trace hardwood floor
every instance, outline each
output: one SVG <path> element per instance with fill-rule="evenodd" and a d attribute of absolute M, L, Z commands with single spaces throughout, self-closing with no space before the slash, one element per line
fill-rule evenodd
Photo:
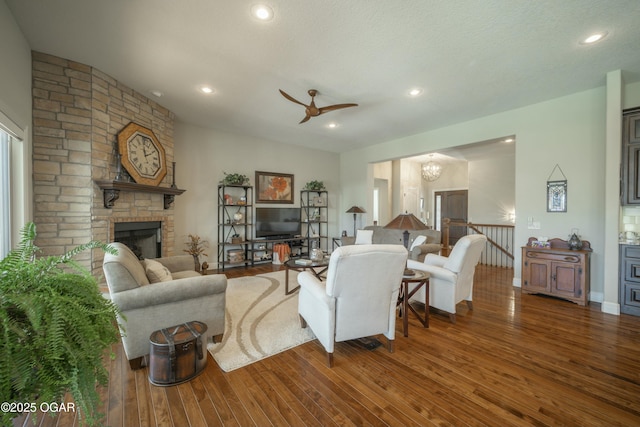
<path fill-rule="evenodd" d="M 326 368 L 324 350 L 315 340 L 230 373 L 222 372 L 210 356 L 204 373 L 187 383 L 171 387 L 156 387 L 149 384 L 146 368 L 131 372 L 120 344 L 114 347 L 116 358 L 109 362 L 110 384 L 103 392 L 106 426 L 360 426 L 364 425 L 541 426 L 632 426 L 640 423 L 640 318 L 626 315 L 615 316 L 602 313 L 598 304 L 582 307 L 569 302 L 536 295 L 526 295 L 511 286 L 512 270 L 479 266 L 476 275 L 473 312 L 460 303 L 455 326 L 443 313 L 431 313 L 430 329 L 423 329 L 414 316 L 410 317 L 409 338 L 402 336 L 402 322 L 396 322 L 396 351 L 389 354 L 383 346 L 371 351 L 353 342 L 336 344 L 334 369 Z M 67 426 L 79 423 L 71 413 L 56 418 L 39 416 L 36 422 L 42 426 Z M 227 270 L 227 277 L 271 271 L 275 268 L 270 265 L 258 269 Z M 29 420 L 21 416 L 13 425 L 31 425 Z"/>

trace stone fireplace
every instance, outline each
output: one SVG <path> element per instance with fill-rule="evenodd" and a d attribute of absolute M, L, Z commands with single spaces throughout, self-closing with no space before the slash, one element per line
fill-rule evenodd
<path fill-rule="evenodd" d="M 130 121 L 152 129 L 165 151 L 168 165 L 173 161 L 174 153 L 173 131 L 175 118 L 173 113 L 150 99 L 136 92 L 93 67 L 47 54 L 32 51 L 34 221 L 38 232 L 37 243 L 44 255 L 60 254 L 90 240 L 113 242 L 115 237 L 115 224 L 130 222 L 161 222 L 160 231 L 155 233 L 159 238 L 162 256 L 174 255 L 175 247 L 173 204 L 165 210 L 163 194 L 133 190 L 120 192 L 120 196 L 111 209 L 104 206 L 103 192 L 95 182 L 99 180 L 114 180 L 117 168 L 117 135 Z M 97 278 L 102 276 L 103 251 L 96 250 L 91 253 L 83 253 L 77 260 L 92 271 Z M 173 179 L 173 170 L 169 170 L 160 186 L 169 188 Z"/>

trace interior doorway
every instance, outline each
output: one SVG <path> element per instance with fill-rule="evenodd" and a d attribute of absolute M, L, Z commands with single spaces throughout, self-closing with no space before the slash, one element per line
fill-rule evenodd
<path fill-rule="evenodd" d="M 391 207 L 389 181 L 386 179 L 375 178 L 374 181 L 373 210 L 373 223 L 379 225 L 383 226 L 387 224 L 391 221 Z"/>
<path fill-rule="evenodd" d="M 453 222 L 462 222 L 466 223 L 468 218 L 468 190 L 455 190 L 451 191 L 437 191 L 434 193 L 435 229 L 442 231 L 442 218 L 449 218 Z M 453 226 L 449 230 L 449 246 L 453 246 L 461 237 L 467 234 L 467 227 Z"/>

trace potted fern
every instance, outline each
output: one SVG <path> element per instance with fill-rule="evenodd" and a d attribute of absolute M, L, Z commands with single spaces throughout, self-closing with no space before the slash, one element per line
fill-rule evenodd
<path fill-rule="evenodd" d="M 96 241 L 81 245 L 61 256 L 35 257 L 40 250 L 34 245 L 36 226 L 30 222 L 21 232 L 21 241 L 18 247 L 0 262 L 0 361 L 0 402 L 29 402 L 28 413 L 54 402 L 61 402 L 66 392 L 70 392 L 83 420 L 90 425 L 99 423 L 101 416 L 98 411 L 100 400 L 96 386 L 108 384 L 108 373 L 103 364 L 105 350 L 120 339 L 115 319 L 118 308 L 100 294 L 97 282 L 88 271 L 74 262 L 73 257 L 84 250 L 98 248 L 114 254 L 115 249 Z M 2 410 L 2 425 L 10 425 L 12 418 L 20 414 Z"/>

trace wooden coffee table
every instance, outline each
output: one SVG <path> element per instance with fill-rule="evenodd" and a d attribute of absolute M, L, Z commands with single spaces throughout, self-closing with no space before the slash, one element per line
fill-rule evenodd
<path fill-rule="evenodd" d="M 403 328 L 404 336 L 408 338 L 408 311 L 412 311 L 425 328 L 429 328 L 429 273 L 415 269 L 415 276 L 403 276 L 400 291 L 398 302 L 398 305 L 401 305 L 401 310 L 400 314 L 403 319 Z M 425 290 L 425 312 L 423 318 L 409 303 L 410 298 L 419 290 L 424 286 Z M 409 283 L 416 284 L 418 285 L 409 293 Z"/>
<path fill-rule="evenodd" d="M 289 290 L 289 270 L 292 270 L 300 272 L 304 271 L 308 269 L 320 280 L 324 279 L 324 275 L 328 269 L 329 261 L 330 257 L 326 257 L 321 261 L 314 261 L 307 265 L 303 264 L 297 264 L 295 259 L 290 259 L 284 263 L 285 269 L 285 295 L 288 295 L 298 290 L 299 286 L 293 289 Z M 318 271 L 317 268 L 321 268 Z"/>

